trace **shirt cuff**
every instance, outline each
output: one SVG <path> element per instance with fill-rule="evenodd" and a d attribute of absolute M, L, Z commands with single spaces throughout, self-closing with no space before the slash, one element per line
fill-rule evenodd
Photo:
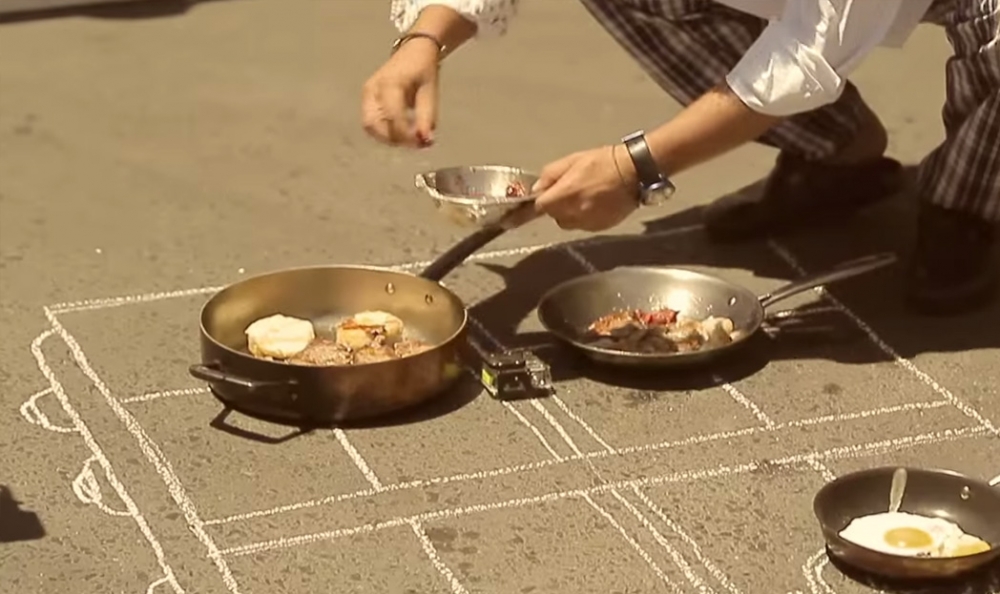
<path fill-rule="evenodd" d="M 781 21 L 772 21 L 726 78 L 729 87 L 750 109 L 763 114 L 778 117 L 785 117 L 812 110 L 834 102 L 838 99 L 844 90 L 845 82 L 820 53 L 804 44 L 793 35 Z"/>
<path fill-rule="evenodd" d="M 393 0 L 391 7 L 391 20 L 399 32 L 406 32 L 415 22 L 420 12 L 425 8 L 432 5 L 444 6 L 453 9 L 465 18 L 477 25 L 476 37 L 493 37 L 500 36 L 506 33 L 510 19 L 515 16 L 518 0 Z"/>

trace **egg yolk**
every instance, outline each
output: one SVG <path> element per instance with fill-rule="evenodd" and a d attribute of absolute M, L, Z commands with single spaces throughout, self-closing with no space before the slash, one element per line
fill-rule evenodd
<path fill-rule="evenodd" d="M 975 541 L 960 545 L 954 549 L 952 556 L 956 557 L 963 556 L 972 555 L 987 551 L 991 549 L 990 545 L 985 542 L 980 540 Z"/>
<path fill-rule="evenodd" d="M 909 527 L 902 527 L 889 530 L 884 534 L 884 541 L 891 546 L 895 548 L 912 549 L 929 547 L 933 545 L 934 541 L 930 534 L 920 529 Z"/>

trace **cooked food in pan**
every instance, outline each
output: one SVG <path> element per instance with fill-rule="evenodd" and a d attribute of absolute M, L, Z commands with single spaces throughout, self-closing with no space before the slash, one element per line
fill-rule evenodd
<path fill-rule="evenodd" d="M 245 330 L 250 353 L 259 358 L 270 359 L 286 359 L 295 355 L 306 349 L 315 338 L 314 327 L 310 321 L 286 316 L 278 314 L 255 321 Z"/>
<path fill-rule="evenodd" d="M 277 314 L 254 322 L 246 329 L 249 352 L 260 359 L 284 361 L 292 364 L 316 366 L 341 366 L 380 362 L 415 355 L 430 349 L 431 345 L 406 335 L 404 324 L 399 318 L 389 313 L 380 311 L 363 311 L 339 322 L 332 330 L 333 338 L 317 336 L 314 326 L 310 321 Z"/>
<path fill-rule="evenodd" d="M 720 317 L 711 317 L 701 320 L 679 318 L 679 312 L 669 309 L 650 310 L 631 310 L 616 312 L 600 317 L 590 325 L 584 339 L 590 346 L 626 352 L 645 353 L 680 353 L 696 351 L 728 344 L 734 340 L 734 325 L 731 319 Z"/>
<path fill-rule="evenodd" d="M 936 518 L 902 512 L 884 512 L 854 519 L 839 535 L 846 540 L 863 547 L 886 554 L 913 557 L 955 557 L 971 555 L 990 550 L 991 546 L 980 538 L 966 533 L 956 524 L 942 518 Z"/>

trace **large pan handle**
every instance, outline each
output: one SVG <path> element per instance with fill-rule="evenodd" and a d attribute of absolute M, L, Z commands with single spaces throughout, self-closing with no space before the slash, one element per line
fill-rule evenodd
<path fill-rule="evenodd" d="M 421 272 L 420 276 L 429 280 L 437 282 L 441 280 L 466 260 L 470 256 L 504 233 L 507 229 L 502 226 L 490 226 L 478 230 L 450 248 L 438 257 Z"/>
<path fill-rule="evenodd" d="M 251 379 L 229 373 L 212 366 L 201 364 L 197 364 L 189 366 L 189 374 L 195 378 L 209 383 L 220 384 L 227 384 L 241 388 L 250 392 L 279 389 L 290 390 L 294 385 L 294 380 L 276 381 L 264 381 Z"/>
<path fill-rule="evenodd" d="M 893 253 L 883 253 L 860 258 L 843 263 L 832 269 L 819 273 L 811 274 L 783 286 L 770 293 L 758 297 L 762 307 L 766 308 L 774 304 L 811 289 L 827 284 L 864 274 L 897 262 L 897 256 Z"/>

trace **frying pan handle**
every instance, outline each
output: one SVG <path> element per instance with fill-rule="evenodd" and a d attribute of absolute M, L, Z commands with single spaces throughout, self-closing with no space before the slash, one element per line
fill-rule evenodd
<path fill-rule="evenodd" d="M 485 227 L 478 230 L 450 248 L 438 257 L 421 272 L 420 276 L 426 279 L 437 282 L 441 280 L 466 260 L 470 256 L 504 233 L 507 229 L 500 225 Z"/>
<path fill-rule="evenodd" d="M 893 253 L 883 253 L 860 258 L 843 263 L 830 270 L 809 275 L 785 285 L 768 294 L 760 296 L 759 300 L 762 307 L 766 308 L 774 304 L 811 289 L 827 284 L 864 274 L 897 262 L 897 256 Z"/>
<path fill-rule="evenodd" d="M 254 380 L 240 376 L 231 374 L 214 367 L 202 364 L 197 364 L 189 366 L 189 374 L 198 379 L 210 383 L 227 384 L 239 387 L 250 392 L 262 390 L 273 390 L 276 388 L 283 388 L 288 389 L 293 385 L 293 381 L 264 381 Z"/>

